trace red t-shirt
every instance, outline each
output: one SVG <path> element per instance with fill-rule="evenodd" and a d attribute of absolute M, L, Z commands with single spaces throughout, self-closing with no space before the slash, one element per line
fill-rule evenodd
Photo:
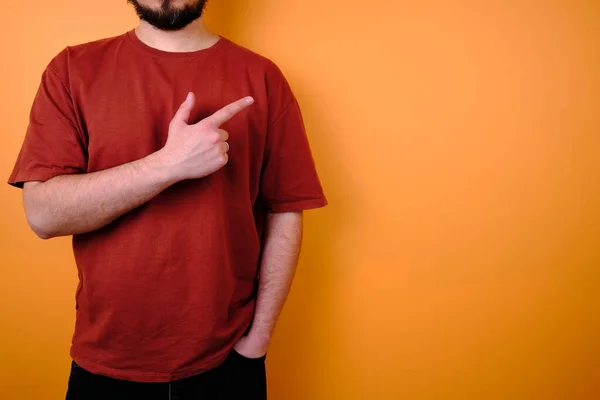
<path fill-rule="evenodd" d="M 203 179 L 182 181 L 102 229 L 72 238 L 80 282 L 76 295 L 76 325 L 70 354 L 77 363 L 94 373 L 140 382 L 164 382 L 192 376 L 219 365 L 250 325 L 253 314 L 260 254 L 262 222 L 266 213 L 293 212 L 327 205 L 316 171 L 296 99 L 280 70 L 269 60 L 222 38 L 209 49 L 187 53 L 168 53 L 146 46 L 132 30 L 125 35 L 64 49 L 46 68 L 31 113 L 29 128 L 9 183 L 20 188 L 27 181 L 44 181 L 59 175 L 95 172 L 143 158 L 165 146 L 169 123 L 188 92 L 193 91 L 198 98 L 189 123 L 196 123 L 226 105 L 250 94 L 256 102 L 222 127 L 230 133 L 230 162 L 222 169 Z"/>

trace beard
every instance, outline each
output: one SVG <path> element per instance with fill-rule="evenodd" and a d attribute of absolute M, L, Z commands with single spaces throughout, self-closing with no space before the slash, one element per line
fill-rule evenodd
<path fill-rule="evenodd" d="M 164 0 L 160 9 L 155 9 L 142 5 L 136 0 L 128 0 L 128 3 L 133 5 L 139 18 L 160 30 L 167 31 L 176 31 L 182 29 L 202 16 L 207 0 L 196 0 L 191 4 L 187 4 L 182 8 L 176 8 L 172 7 L 170 0 Z"/>

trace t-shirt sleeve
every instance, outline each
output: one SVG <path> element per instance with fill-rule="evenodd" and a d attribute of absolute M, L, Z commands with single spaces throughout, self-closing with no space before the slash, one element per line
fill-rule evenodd
<path fill-rule="evenodd" d="M 278 87 L 272 91 L 274 98 L 269 100 L 271 108 L 275 110 L 272 114 L 268 127 L 260 192 L 261 198 L 267 207 L 267 211 L 274 213 L 289 212 L 295 212 L 327 206 L 327 201 L 318 175 L 298 103 L 283 75 L 277 70 Z"/>
<path fill-rule="evenodd" d="M 59 175 L 83 173 L 87 170 L 86 149 L 77 122 L 72 100 L 66 85 L 50 64 L 43 73 L 40 85 L 31 110 L 29 123 L 23 144 L 8 183 L 21 189 L 26 181 L 46 181 Z"/>

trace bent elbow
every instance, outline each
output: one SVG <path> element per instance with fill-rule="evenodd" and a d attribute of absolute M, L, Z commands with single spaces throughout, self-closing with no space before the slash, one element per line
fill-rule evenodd
<path fill-rule="evenodd" d="M 25 211 L 27 222 L 32 231 L 41 239 L 46 240 L 50 239 L 54 237 L 58 236 L 51 227 L 49 223 L 42 213 L 36 210 L 29 207 L 26 207 Z"/>
<path fill-rule="evenodd" d="M 43 182 L 39 182 L 26 182 L 23 189 L 23 204 L 27 222 L 29 226 L 38 237 L 45 240 L 58 236 L 52 226 L 48 218 L 48 214 L 43 208 L 39 206 L 41 202 L 38 195 L 39 191 L 38 187 L 43 184 Z"/>
<path fill-rule="evenodd" d="M 32 228 L 33 232 L 35 233 L 37 237 L 43 240 L 48 240 L 53 238 L 57 236 L 52 234 L 46 231 L 41 230 Z"/>
<path fill-rule="evenodd" d="M 51 230 L 41 221 L 39 219 L 33 218 L 28 215 L 27 218 L 28 223 L 31 229 L 40 239 L 48 240 L 58 235 L 53 234 Z"/>

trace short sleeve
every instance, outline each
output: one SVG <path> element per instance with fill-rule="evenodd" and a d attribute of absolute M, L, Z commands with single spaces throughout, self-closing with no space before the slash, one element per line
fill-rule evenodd
<path fill-rule="evenodd" d="M 77 122 L 71 97 L 65 84 L 52 67 L 48 66 L 42 76 L 41 82 L 31 110 L 29 123 L 23 144 L 8 183 L 21 189 L 26 181 L 46 181 L 59 175 L 83 173 L 87 170 L 87 154 Z"/>
<path fill-rule="evenodd" d="M 275 114 L 268 127 L 260 194 L 263 201 L 267 207 L 267 211 L 272 213 L 295 212 L 327 206 L 327 201 L 320 182 L 305 129 L 299 105 L 285 81 L 279 87 L 279 98 L 275 101 L 283 104 Z M 280 99 L 287 99 L 283 103 Z"/>

